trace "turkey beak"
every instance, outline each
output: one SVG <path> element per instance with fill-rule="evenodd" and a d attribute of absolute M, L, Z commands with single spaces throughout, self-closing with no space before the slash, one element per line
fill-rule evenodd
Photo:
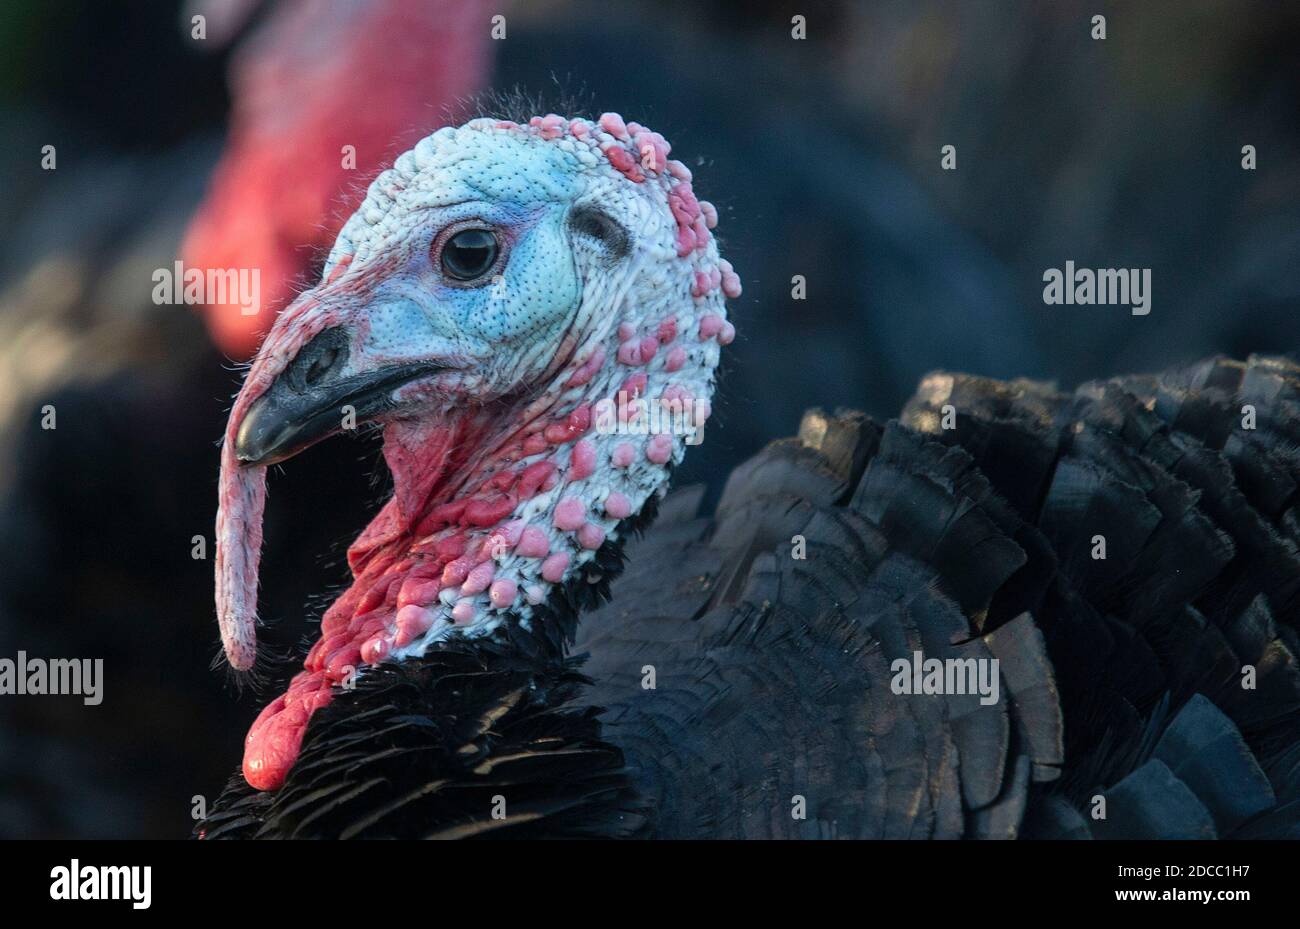
<path fill-rule="evenodd" d="M 345 423 L 357 425 L 372 420 L 394 407 L 393 391 L 405 384 L 443 369 L 442 365 L 430 362 L 388 365 L 366 372 L 347 374 L 350 334 L 343 326 L 323 330 L 308 342 L 250 407 L 240 423 L 235 440 L 235 455 L 242 466 L 264 466 L 284 461 L 320 441 L 343 430 Z"/>

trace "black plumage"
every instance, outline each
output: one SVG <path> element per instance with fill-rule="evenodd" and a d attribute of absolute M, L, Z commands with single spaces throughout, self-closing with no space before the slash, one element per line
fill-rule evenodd
<path fill-rule="evenodd" d="M 700 488 L 670 494 L 654 527 L 621 550 L 608 543 L 585 576 L 554 596 L 544 622 L 435 648 L 422 661 L 370 671 L 311 721 L 301 758 L 281 791 L 260 795 L 235 778 L 199 831 L 206 836 L 551 835 L 697 837 L 1300 837 L 1300 674 L 1296 661 L 1300 556 L 1296 549 L 1300 367 L 1284 358 L 1215 359 L 1161 374 L 1089 383 L 1068 394 L 1039 384 L 943 374 L 929 376 L 898 419 L 882 426 L 855 412 L 806 414 L 797 438 L 773 443 L 732 474 L 713 516 L 699 517 Z M 905 695 L 891 690 L 891 663 L 920 651 L 929 659 L 999 659 L 1000 700 L 986 705 L 976 694 Z M 504 797 L 506 818 L 492 818 L 491 798 Z M 563 647 L 581 613 L 574 647 Z"/>

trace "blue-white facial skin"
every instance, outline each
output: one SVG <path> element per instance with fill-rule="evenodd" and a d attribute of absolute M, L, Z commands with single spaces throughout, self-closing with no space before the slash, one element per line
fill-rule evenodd
<path fill-rule="evenodd" d="M 337 263 L 351 256 L 341 275 L 321 287 L 323 299 L 356 304 L 339 307 L 352 335 L 346 375 L 407 362 L 439 361 L 454 369 L 407 385 L 396 394 L 399 400 L 472 398 L 480 403 L 540 381 L 562 351 L 571 352 L 591 314 L 582 312 L 584 293 L 611 294 L 628 288 L 615 286 L 633 272 L 636 261 L 611 262 L 600 244 L 576 231 L 568 221 L 576 205 L 595 202 L 626 227 L 657 211 L 636 208 L 637 195 L 622 178 L 608 176 L 607 166 L 555 143 L 508 134 L 460 129 L 439 131 L 376 180 L 364 205 L 343 229 L 323 275 L 328 282 Z M 440 255 L 450 237 L 467 228 L 489 230 L 496 239 L 499 253 L 491 270 L 474 280 L 456 280 L 445 274 Z"/>

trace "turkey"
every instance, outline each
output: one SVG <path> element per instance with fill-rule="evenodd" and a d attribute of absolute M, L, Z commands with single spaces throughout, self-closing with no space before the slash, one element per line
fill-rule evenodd
<path fill-rule="evenodd" d="M 599 118 L 482 118 L 432 134 L 380 175 L 340 234 L 317 283 L 277 318 L 233 407 L 222 447 L 216 585 L 221 640 L 233 669 L 257 669 L 257 587 L 267 468 L 336 433 L 380 427 L 394 494 L 347 552 L 354 581 L 324 613 L 300 671 L 251 726 L 242 767 L 195 830 L 203 838 L 274 837 L 1300 837 L 1300 677 L 1296 665 L 1300 368 L 1286 358 L 1216 359 L 1155 375 L 1088 383 L 1069 394 L 1040 383 L 934 373 L 895 421 L 879 424 L 854 411 L 809 411 L 794 438 L 775 442 L 733 472 L 712 515 L 702 515 L 702 488 L 666 493 L 672 470 L 705 435 L 720 352 L 736 335 L 725 306 L 741 289 L 713 234 L 718 211 L 694 194 L 691 175 L 660 134 L 608 112 Z"/>
<path fill-rule="evenodd" d="M 483 0 L 446 4 L 401 0 L 360 3 L 280 2 L 255 12 L 251 3 L 193 4 L 196 12 L 220 11 L 224 30 L 233 30 L 241 17 L 264 18 L 237 50 L 230 69 L 233 100 L 229 136 L 205 197 L 188 228 L 179 255 L 187 266 L 199 268 L 259 268 L 262 280 L 261 305 L 274 312 L 279 310 L 333 239 L 341 223 L 336 206 L 340 200 L 354 208 L 361 198 L 356 176 L 368 179 L 376 168 L 417 141 L 430 118 L 440 118 L 461 99 L 479 91 L 486 80 L 491 48 L 479 25 L 491 15 Z M 215 344 L 233 358 L 249 359 L 266 329 L 264 314 L 249 313 L 232 299 L 227 304 L 214 299 L 203 310 Z"/>

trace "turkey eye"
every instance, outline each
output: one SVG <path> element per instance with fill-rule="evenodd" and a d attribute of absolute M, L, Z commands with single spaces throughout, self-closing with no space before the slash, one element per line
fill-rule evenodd
<path fill-rule="evenodd" d="M 480 277 L 493 267 L 498 253 L 498 244 L 495 236 L 490 231 L 482 229 L 466 229 L 457 233 L 446 242 L 441 253 L 441 266 L 446 275 L 454 280 L 467 281 Z"/>

